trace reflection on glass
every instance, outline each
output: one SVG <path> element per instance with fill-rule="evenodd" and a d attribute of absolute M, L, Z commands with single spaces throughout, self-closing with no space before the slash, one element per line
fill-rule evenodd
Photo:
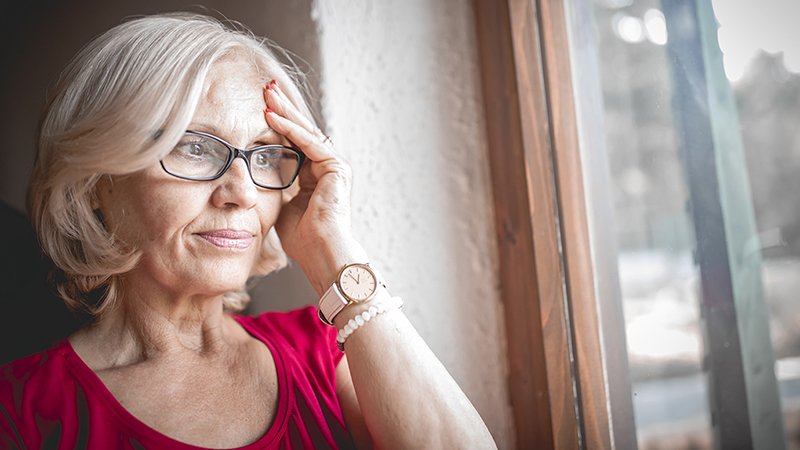
<path fill-rule="evenodd" d="M 791 72 L 784 63 L 783 56 L 759 51 L 747 63 L 740 78 L 731 84 L 737 101 L 759 235 L 760 247 L 763 256 L 762 275 L 766 300 L 770 315 L 770 331 L 776 359 L 775 372 L 779 385 L 782 407 L 790 448 L 800 448 L 800 201 L 796 198 L 800 190 L 800 136 L 797 125 L 800 121 L 800 75 Z"/>
<path fill-rule="evenodd" d="M 592 9 L 603 98 L 605 132 L 619 257 L 618 261 L 637 438 L 640 449 L 714 449 L 703 320 L 701 312 L 701 288 L 689 192 L 675 123 L 673 70 L 667 51 L 669 36 L 660 0 L 617 1 L 594 0 Z M 796 198 L 800 189 L 800 76 L 788 70 L 781 56 L 760 52 L 741 72 L 730 76 L 737 104 L 758 233 L 748 245 L 763 255 L 762 275 L 779 388 L 790 448 L 800 448 L 800 202 Z M 720 31 L 734 28 L 719 17 Z M 726 74 L 729 70 L 729 54 L 725 54 Z M 727 7 L 724 17 L 734 17 Z"/>
<path fill-rule="evenodd" d="M 702 369 L 703 339 L 700 328 L 699 277 L 692 253 L 694 246 L 693 228 L 687 207 L 689 197 L 681 166 L 671 107 L 672 87 L 665 44 L 668 39 L 665 20 L 658 1 L 638 1 L 622 9 L 599 4 L 594 8 L 603 96 L 607 147 L 612 183 L 611 187 L 618 235 L 619 271 L 628 346 L 628 355 L 638 444 L 643 449 L 658 445 L 662 448 L 707 447 L 711 441 L 707 385 Z"/>

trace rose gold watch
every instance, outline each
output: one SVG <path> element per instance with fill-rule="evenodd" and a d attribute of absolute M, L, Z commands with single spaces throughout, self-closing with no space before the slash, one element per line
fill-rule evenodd
<path fill-rule="evenodd" d="M 320 299 L 319 308 L 319 317 L 325 323 L 331 326 L 335 316 L 346 307 L 354 303 L 362 303 L 369 302 L 379 294 L 385 286 L 383 279 L 377 270 L 373 268 L 367 263 L 347 264 L 341 269 L 335 281 Z"/>

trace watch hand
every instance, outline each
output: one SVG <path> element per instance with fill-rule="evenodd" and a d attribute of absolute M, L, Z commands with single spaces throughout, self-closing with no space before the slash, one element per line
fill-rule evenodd
<path fill-rule="evenodd" d="M 346 274 L 351 277 L 358 285 L 359 281 L 359 280 L 354 277 L 351 273 Z"/>

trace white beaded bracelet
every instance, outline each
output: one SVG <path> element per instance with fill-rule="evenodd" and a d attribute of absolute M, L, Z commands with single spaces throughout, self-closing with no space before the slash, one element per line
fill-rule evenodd
<path fill-rule="evenodd" d="M 403 300 L 399 297 L 392 297 L 390 301 L 380 302 L 370 306 L 368 310 L 361 313 L 350 319 L 344 327 L 338 331 L 337 340 L 337 346 L 340 351 L 344 352 L 344 344 L 348 337 L 357 329 L 376 316 L 392 309 L 401 309 L 403 305 Z"/>

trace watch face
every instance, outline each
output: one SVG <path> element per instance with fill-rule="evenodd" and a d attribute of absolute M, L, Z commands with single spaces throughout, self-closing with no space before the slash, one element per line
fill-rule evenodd
<path fill-rule="evenodd" d="M 364 266 L 360 265 L 353 265 L 345 268 L 339 280 L 342 293 L 354 301 L 361 302 L 368 300 L 375 292 L 378 284 L 374 274 Z"/>

